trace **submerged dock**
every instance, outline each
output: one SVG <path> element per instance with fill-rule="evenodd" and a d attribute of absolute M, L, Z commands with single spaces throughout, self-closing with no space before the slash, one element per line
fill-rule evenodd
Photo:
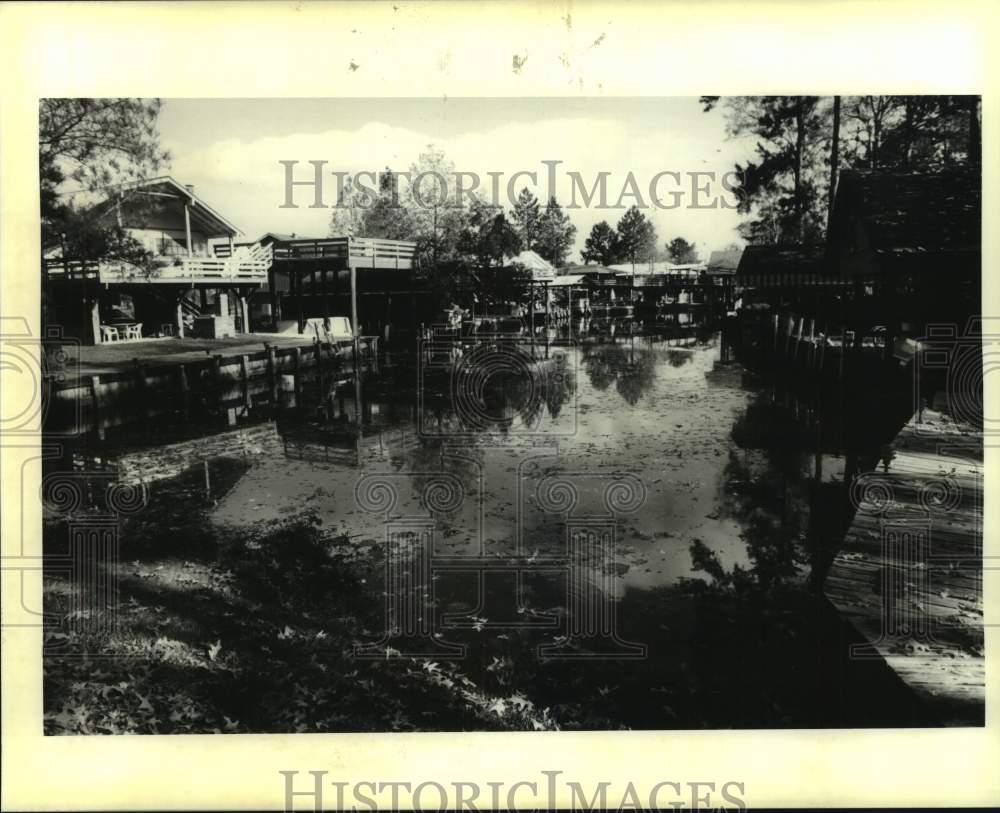
<path fill-rule="evenodd" d="M 982 577 L 983 438 L 981 430 L 939 412 L 924 409 L 915 414 L 899 433 L 877 470 L 858 478 L 851 489 L 857 512 L 825 581 L 824 593 L 843 618 L 853 625 L 867 643 L 852 648 L 851 658 L 883 658 L 935 719 L 949 725 L 983 725 L 985 704 Z"/>

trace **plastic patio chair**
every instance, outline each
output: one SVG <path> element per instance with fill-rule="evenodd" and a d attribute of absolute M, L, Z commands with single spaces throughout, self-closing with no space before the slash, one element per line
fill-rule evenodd
<path fill-rule="evenodd" d="M 126 329 L 126 333 L 125 337 L 128 339 L 142 339 L 142 329 L 143 323 L 135 323 L 137 324 L 129 325 Z"/>
<path fill-rule="evenodd" d="M 101 325 L 100 328 L 102 342 L 118 341 L 120 337 L 117 328 L 109 325 Z"/>

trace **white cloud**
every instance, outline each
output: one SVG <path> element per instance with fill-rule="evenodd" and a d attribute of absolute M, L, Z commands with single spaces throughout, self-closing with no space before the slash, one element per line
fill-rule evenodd
<path fill-rule="evenodd" d="M 501 191 L 515 171 L 537 172 L 536 194 L 542 199 L 547 189 L 545 160 L 559 160 L 556 193 L 564 207 L 572 200 L 569 172 L 578 172 L 589 189 L 602 172 L 607 172 L 608 204 L 616 203 L 631 171 L 648 206 L 648 185 L 658 172 L 681 172 L 683 185 L 677 188 L 672 177 L 661 178 L 660 197 L 669 202 L 673 188 L 685 192 L 681 207 L 667 211 L 650 208 L 645 211 L 655 224 L 661 241 L 680 235 L 697 243 L 703 254 L 734 240 L 739 217 L 731 209 L 691 209 L 691 172 L 711 172 L 720 177 L 745 157 L 745 146 L 734 142 L 700 140 L 684 130 L 630 130 L 628 123 L 596 116 L 549 119 L 535 122 L 514 122 L 441 140 L 425 132 L 373 121 L 353 130 L 333 129 L 322 132 L 263 137 L 251 140 L 225 139 L 200 147 L 182 149 L 168 142 L 174 157 L 171 173 L 184 183 L 194 183 L 200 195 L 253 237 L 268 231 L 284 231 L 307 235 L 326 235 L 330 210 L 308 208 L 312 193 L 304 186 L 296 190 L 297 209 L 280 209 L 284 196 L 284 169 L 279 160 L 299 160 L 296 177 L 311 178 L 310 160 L 326 160 L 330 172 L 380 171 L 387 166 L 402 171 L 431 143 L 443 150 L 459 171 L 479 173 L 488 191 L 487 172 L 502 172 Z M 592 225 L 603 218 L 614 224 L 624 210 L 592 207 L 569 212 L 578 229 L 577 248 L 581 247 Z M 328 205 L 335 201 L 335 180 L 328 174 L 323 194 Z M 515 189 L 531 182 L 523 176 Z M 635 201 L 626 195 L 624 207 Z"/>

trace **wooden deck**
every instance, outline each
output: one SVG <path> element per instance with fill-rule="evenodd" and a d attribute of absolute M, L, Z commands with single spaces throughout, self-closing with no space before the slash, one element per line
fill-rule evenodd
<path fill-rule="evenodd" d="M 985 704 L 985 663 L 983 646 L 982 551 L 983 460 L 982 433 L 943 414 L 925 409 L 914 416 L 893 441 L 891 461 L 857 480 L 851 490 L 858 510 L 841 549 L 834 560 L 823 587 L 827 598 L 869 643 L 853 649 L 852 658 L 883 658 L 940 723 L 952 725 L 983 725 Z"/>
<path fill-rule="evenodd" d="M 342 268 L 401 270 L 407 270 L 416 268 L 416 243 L 409 241 L 340 236 L 324 238 L 290 238 L 274 239 L 268 242 L 274 261 L 281 264 L 296 263 L 302 264 L 319 261 L 332 268 Z M 229 246 L 221 244 L 214 247 L 216 257 L 229 257 Z"/>
<path fill-rule="evenodd" d="M 207 285 L 217 287 L 244 285 L 261 285 L 267 281 L 267 273 L 272 263 L 272 251 L 270 247 L 254 244 L 241 247 L 236 251 L 223 257 L 190 256 L 156 257 L 152 269 L 142 269 L 125 262 L 91 259 L 79 260 L 56 258 L 46 260 L 43 265 L 46 281 L 68 281 L 91 280 L 106 284 L 160 284 Z"/>

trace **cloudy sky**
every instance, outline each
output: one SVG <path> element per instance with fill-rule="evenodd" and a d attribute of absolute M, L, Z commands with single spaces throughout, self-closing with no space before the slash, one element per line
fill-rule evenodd
<path fill-rule="evenodd" d="M 170 173 L 182 183 L 194 184 L 199 195 L 253 238 L 271 230 L 323 237 L 329 233 L 330 209 L 309 208 L 313 194 L 306 188 L 295 189 L 296 209 L 281 208 L 285 195 L 285 168 L 279 161 L 298 161 L 296 179 L 312 179 L 311 160 L 325 160 L 328 173 L 407 169 L 430 144 L 443 151 L 458 171 L 475 173 L 484 179 L 482 191 L 490 192 L 488 172 L 501 173 L 501 194 L 515 171 L 537 172 L 538 184 L 522 176 L 515 189 L 528 185 L 542 199 L 548 192 L 546 161 L 558 161 L 555 193 L 564 206 L 570 203 L 573 183 L 569 173 L 577 173 L 589 189 L 605 171 L 609 205 L 621 208 L 582 207 L 569 212 L 578 229 L 577 250 L 595 222 L 604 219 L 614 225 L 639 191 L 662 242 L 678 235 L 696 243 L 702 255 L 737 240 L 735 228 L 741 218 L 731 208 L 690 208 L 732 198 L 717 182 L 690 173 L 714 173 L 717 179 L 752 154 L 752 141 L 726 139 L 723 113 L 704 113 L 696 98 L 558 98 L 494 99 L 396 99 L 166 100 L 159 120 L 163 143 L 172 153 Z M 661 175 L 655 187 L 663 204 L 680 203 L 667 211 L 653 207 L 648 188 L 656 175 L 663 172 L 680 173 L 680 184 L 674 175 Z M 324 201 L 331 206 L 336 200 L 336 179 L 329 173 L 324 184 Z M 696 195 L 691 188 L 695 184 L 709 190 Z"/>

